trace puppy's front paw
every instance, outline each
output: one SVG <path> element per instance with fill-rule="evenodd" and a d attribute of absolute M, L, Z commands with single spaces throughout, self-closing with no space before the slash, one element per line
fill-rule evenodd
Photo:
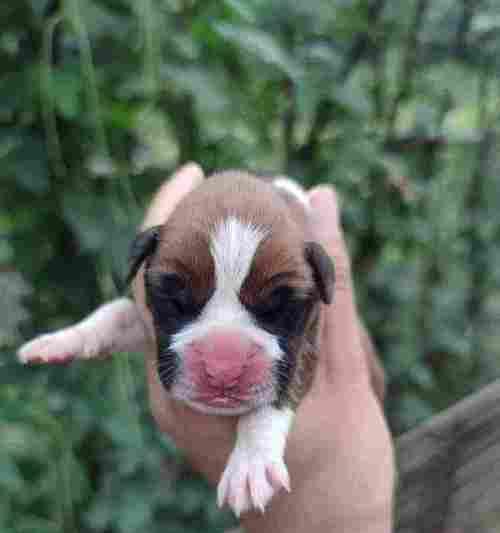
<path fill-rule="evenodd" d="M 23 363 L 62 363 L 67 362 L 81 355 L 84 350 L 84 341 L 81 333 L 76 327 L 71 327 L 57 332 L 40 336 L 22 346 L 18 353 L 19 360 Z"/>
<path fill-rule="evenodd" d="M 283 489 L 290 491 L 290 484 L 288 472 L 282 457 L 274 457 L 262 450 L 246 449 L 242 447 L 236 447 L 233 451 L 218 486 L 218 504 L 221 508 L 226 502 L 238 517 L 242 513 L 255 508 L 262 512 L 275 493 Z"/>

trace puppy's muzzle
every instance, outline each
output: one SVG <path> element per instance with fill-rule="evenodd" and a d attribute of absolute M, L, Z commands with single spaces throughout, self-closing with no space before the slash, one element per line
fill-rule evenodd
<path fill-rule="evenodd" d="M 262 346 L 235 330 L 217 330 L 207 334 L 202 338 L 189 344 L 185 352 L 185 366 L 188 380 L 194 385 L 196 392 L 196 400 L 214 406 L 226 406 L 235 405 L 241 402 L 250 400 L 256 389 L 263 385 L 269 380 L 271 369 L 271 362 L 265 353 Z"/>

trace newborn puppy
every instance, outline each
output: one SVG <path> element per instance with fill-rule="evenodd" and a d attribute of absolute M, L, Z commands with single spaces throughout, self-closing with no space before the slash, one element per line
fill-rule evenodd
<path fill-rule="evenodd" d="M 19 354 L 22 361 L 60 362 L 76 357 L 89 358 L 117 351 L 145 351 L 156 365 L 158 379 L 171 396 L 201 412 L 239 417 L 236 442 L 218 487 L 218 505 L 229 504 L 237 515 L 252 508 L 263 510 L 275 492 L 283 488 L 289 490 L 289 479 L 284 460 L 285 442 L 298 404 L 311 385 L 317 360 L 317 331 L 322 302 L 331 303 L 334 279 L 333 264 L 323 248 L 313 240 L 308 222 L 308 202 L 306 194 L 296 183 L 284 178 L 265 180 L 237 170 L 215 174 L 182 199 L 167 220 L 160 192 L 146 217 L 145 227 L 131 246 L 129 281 L 133 281 L 134 301 L 120 299 L 103 306 L 79 324 L 36 339 L 22 348 Z"/>

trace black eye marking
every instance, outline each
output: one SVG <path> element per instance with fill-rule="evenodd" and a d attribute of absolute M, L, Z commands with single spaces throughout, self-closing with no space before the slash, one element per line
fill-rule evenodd
<path fill-rule="evenodd" d="M 286 311 L 292 299 L 292 290 L 286 286 L 281 286 L 272 291 L 270 295 L 266 299 L 255 306 L 256 314 L 262 319 L 272 322 L 276 321 L 282 313 Z"/>
<path fill-rule="evenodd" d="M 168 341 L 160 337 L 159 336 L 158 343 L 157 371 L 161 382 L 167 390 L 171 387 L 175 380 L 179 369 L 179 362 L 177 354 L 172 350 L 168 348 Z"/>
<path fill-rule="evenodd" d="M 285 284 L 280 284 L 268 292 L 263 291 L 262 296 L 256 304 L 245 306 L 248 310 L 259 327 L 275 336 L 282 352 L 282 356 L 274 362 L 273 369 L 277 387 L 277 403 L 285 402 L 288 396 L 288 386 L 296 369 L 298 350 L 302 350 L 303 342 L 308 342 L 304 336 L 307 325 L 318 302 L 317 288 L 301 289 Z M 276 278 L 279 282 L 285 279 Z"/>
<path fill-rule="evenodd" d="M 152 312 L 157 329 L 165 333 L 171 334 L 177 331 L 186 324 L 195 320 L 201 311 L 203 305 L 196 301 L 191 288 L 185 278 L 176 273 L 148 273 L 145 278 L 146 282 L 147 303 Z"/>
<path fill-rule="evenodd" d="M 185 280 L 177 273 L 165 273 L 158 277 L 157 285 L 162 291 L 169 292 L 174 292 L 179 291 L 185 289 L 187 285 Z"/>
<path fill-rule="evenodd" d="M 179 371 L 179 356 L 171 348 L 172 336 L 184 327 L 195 320 L 201 312 L 205 302 L 196 302 L 192 290 L 186 278 L 176 273 L 153 272 L 147 269 L 145 276 L 146 300 L 153 317 L 157 340 L 157 367 L 158 375 L 164 387 L 168 390 L 175 381 Z"/>
<path fill-rule="evenodd" d="M 276 377 L 278 396 L 278 403 L 284 400 L 287 396 L 288 385 L 296 367 L 296 353 L 291 352 L 288 340 L 280 337 L 279 343 L 281 348 L 286 355 L 285 357 L 282 357 L 275 362 L 274 372 Z"/>
<path fill-rule="evenodd" d="M 255 305 L 249 307 L 249 310 L 256 320 L 259 325 L 268 331 L 286 337 L 292 337 L 301 334 L 304 327 L 306 319 L 313 302 L 312 297 L 306 293 L 301 292 L 289 286 L 283 285 L 276 288 L 267 296 Z"/>

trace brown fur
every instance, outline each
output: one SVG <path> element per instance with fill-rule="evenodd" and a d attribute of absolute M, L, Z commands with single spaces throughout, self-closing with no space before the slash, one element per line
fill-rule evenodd
<path fill-rule="evenodd" d="M 291 347 L 297 355 L 297 361 L 295 371 L 289 385 L 288 394 L 285 402 L 294 409 L 296 409 L 301 400 L 311 388 L 316 370 L 318 361 L 318 331 L 320 320 L 321 308 L 317 304 L 312 311 L 305 329 L 304 337 L 299 339 L 296 343 L 292 343 Z"/>
<path fill-rule="evenodd" d="M 221 219 L 233 215 L 271 230 L 272 235 L 259 246 L 252 268 L 242 288 L 240 296 L 243 302 L 251 305 L 268 294 L 276 284 L 284 282 L 308 293 L 314 292 L 315 288 L 311 269 L 305 258 L 304 249 L 305 243 L 312 238 L 304 207 L 289 194 L 276 188 L 267 180 L 261 180 L 247 173 L 238 171 L 228 171 L 212 177 L 182 199 L 170 215 L 160 208 L 163 201 L 163 187 L 153 201 L 144 223 L 143 228 L 163 223 L 168 217 L 168 223 L 162 227 L 157 250 L 150 265 L 150 273 L 167 271 L 180 273 L 189 280 L 200 300 L 206 299 L 214 283 L 214 267 L 209 248 L 210 233 Z M 293 349 L 297 357 L 296 368 L 289 386 L 285 402 L 295 408 L 311 386 L 317 364 L 318 325 L 322 308 L 319 301 L 312 310 L 306 328 L 304 337 L 294 341 Z M 150 314 L 145 306 L 143 266 L 133 283 L 136 300 L 143 310 L 150 332 L 154 335 Z"/>

